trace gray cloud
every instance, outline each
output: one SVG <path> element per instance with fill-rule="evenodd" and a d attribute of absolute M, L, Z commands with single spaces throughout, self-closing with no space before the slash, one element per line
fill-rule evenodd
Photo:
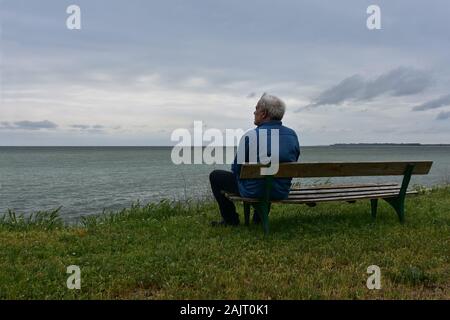
<path fill-rule="evenodd" d="M 335 86 L 321 93 L 314 103 L 308 106 L 317 106 L 331 104 L 339 104 L 347 100 L 355 99 L 360 96 L 363 91 L 366 84 L 363 78 L 359 75 L 355 75 L 345 79 Z"/>
<path fill-rule="evenodd" d="M 424 71 L 406 67 L 399 67 L 385 74 L 381 75 L 373 81 L 367 83 L 362 100 L 370 99 L 386 93 L 390 93 L 394 96 L 402 96 L 411 95 L 422 92 L 432 84 L 432 78 L 430 74 Z"/>
<path fill-rule="evenodd" d="M 436 118 L 436 120 L 445 120 L 450 118 L 450 111 L 446 111 L 448 112 L 440 112 Z"/>
<path fill-rule="evenodd" d="M 88 125 L 71 125 L 70 128 L 84 130 L 88 129 L 91 127 Z"/>
<path fill-rule="evenodd" d="M 99 134 L 104 133 L 104 130 L 106 127 L 102 125 L 89 125 L 81 124 L 77 124 L 75 125 L 71 125 L 70 128 L 78 130 L 82 132 L 88 133 Z"/>
<path fill-rule="evenodd" d="M 41 121 L 30 121 L 24 120 L 26 121 L 21 121 L 15 122 L 12 124 L 8 122 L 2 122 L 0 128 L 1 129 L 22 130 L 30 130 L 51 129 L 55 129 L 59 126 L 58 125 L 52 122 L 47 120 Z"/>
<path fill-rule="evenodd" d="M 422 92 L 432 84 L 432 77 L 428 72 L 407 67 L 399 67 L 379 76 L 373 80 L 366 80 L 360 75 L 354 75 L 347 78 L 331 88 L 324 91 L 310 104 L 304 107 L 306 108 L 317 107 L 323 105 L 337 105 L 351 101 L 367 101 L 383 95 L 400 96 L 404 96 L 416 94 Z"/>
<path fill-rule="evenodd" d="M 0 125 L 0 130 L 9 129 L 14 129 L 14 126 L 12 125 L 8 122 L 1 122 Z"/>
<path fill-rule="evenodd" d="M 50 129 L 54 129 L 58 127 L 58 125 L 50 121 L 46 120 L 42 121 L 24 121 L 14 122 L 14 124 L 17 128 L 22 129 L 31 130 Z"/>
<path fill-rule="evenodd" d="M 70 128 L 83 130 L 94 129 L 103 129 L 106 127 L 102 125 L 89 125 L 81 124 L 77 124 L 75 125 L 71 125 Z"/>
<path fill-rule="evenodd" d="M 121 129 L 121 126 L 113 126 L 111 127 L 98 124 L 94 125 L 84 124 L 75 124 L 68 127 L 74 131 L 76 131 L 84 133 L 93 133 L 97 134 L 106 133 L 106 130 L 112 130 L 116 131 Z"/>
<path fill-rule="evenodd" d="M 412 111 L 421 111 L 438 108 L 445 106 L 449 106 L 450 104 L 450 94 L 438 98 L 430 101 L 428 101 L 420 105 L 413 107 Z"/>

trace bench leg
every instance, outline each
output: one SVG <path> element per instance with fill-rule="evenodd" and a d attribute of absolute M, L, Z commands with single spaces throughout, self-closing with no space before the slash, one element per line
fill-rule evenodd
<path fill-rule="evenodd" d="M 265 234 L 266 236 L 269 232 L 269 218 L 268 218 L 270 207 L 270 205 L 271 204 L 264 201 L 258 203 L 258 211 L 260 215 L 261 219 Z"/>
<path fill-rule="evenodd" d="M 250 214 L 250 208 L 251 208 L 249 203 L 245 202 L 243 204 L 244 208 L 244 212 L 245 224 L 247 226 L 249 226 Z"/>
<path fill-rule="evenodd" d="M 405 200 L 407 192 L 408 185 L 410 181 L 411 176 L 414 169 L 414 165 L 410 164 L 406 167 L 400 190 L 400 191 L 398 196 L 394 198 L 384 198 L 384 200 L 388 202 L 395 210 L 398 216 L 401 223 L 405 222 L 404 221 L 405 209 Z"/>
<path fill-rule="evenodd" d="M 375 219 L 377 214 L 378 199 L 371 199 L 371 214 L 373 219 Z"/>
<path fill-rule="evenodd" d="M 404 205 L 405 197 L 399 197 L 395 198 L 385 198 L 383 199 L 387 202 L 393 207 L 397 214 L 401 223 L 404 223 Z"/>
<path fill-rule="evenodd" d="M 267 176 L 265 179 L 265 192 L 263 200 L 259 202 L 260 209 L 259 211 L 264 229 L 265 235 L 267 236 L 269 232 L 269 219 L 268 217 L 271 203 L 270 198 L 273 180 L 273 176 Z"/>

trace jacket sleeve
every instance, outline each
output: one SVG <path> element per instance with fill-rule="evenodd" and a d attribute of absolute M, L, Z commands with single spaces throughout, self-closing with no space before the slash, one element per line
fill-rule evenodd
<path fill-rule="evenodd" d="M 237 153 L 239 151 L 242 143 L 244 143 L 244 153 L 245 151 L 244 163 L 250 162 L 249 161 L 249 140 L 244 136 L 243 136 L 239 144 Z M 232 164 L 231 169 L 232 173 L 238 178 L 239 178 L 242 164 L 237 161 L 238 156 L 236 153 L 236 155 Z"/>
<path fill-rule="evenodd" d="M 238 167 L 237 160 L 237 155 L 236 155 L 233 162 L 231 166 L 231 170 L 232 172 L 235 176 L 239 176 L 240 170 L 240 164 Z"/>
<path fill-rule="evenodd" d="M 297 160 L 295 161 L 298 161 L 300 157 L 301 151 L 299 142 L 298 137 L 296 134 L 296 158 Z"/>

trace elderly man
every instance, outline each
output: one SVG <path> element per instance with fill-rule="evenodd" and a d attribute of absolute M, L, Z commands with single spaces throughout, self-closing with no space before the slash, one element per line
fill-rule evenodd
<path fill-rule="evenodd" d="M 300 148 L 297 136 L 294 130 L 287 127 L 283 126 L 281 121 L 284 115 L 286 107 L 283 101 L 276 97 L 265 93 L 260 99 L 257 104 L 254 113 L 254 123 L 257 127 L 253 131 L 254 136 L 260 137 L 260 130 L 266 130 L 268 139 L 265 141 L 267 144 L 267 156 L 270 156 L 272 144 L 273 144 L 271 139 L 273 130 L 277 130 L 279 139 L 277 146 L 279 147 L 279 162 L 297 162 L 300 154 Z M 225 197 L 222 193 L 222 191 L 237 193 L 244 197 L 255 198 L 262 198 L 264 190 L 264 181 L 261 179 L 254 179 L 242 180 L 239 178 L 241 166 L 236 157 L 232 166 L 232 172 L 221 170 L 214 170 L 210 175 L 210 182 L 213 194 L 218 203 L 222 220 L 212 222 L 212 226 L 235 226 L 239 224 L 239 218 L 234 203 Z M 291 185 L 291 179 L 274 179 L 271 195 L 271 199 L 284 199 L 288 196 Z M 244 138 L 239 144 L 246 143 L 245 147 L 246 153 L 244 162 L 248 162 L 248 151 L 250 142 Z M 253 223 L 260 223 L 259 214 L 255 211 L 253 217 Z M 256 141 L 256 146 L 255 150 L 260 150 L 260 144 L 262 140 L 259 137 Z M 259 152 L 256 161 L 260 162 Z"/>

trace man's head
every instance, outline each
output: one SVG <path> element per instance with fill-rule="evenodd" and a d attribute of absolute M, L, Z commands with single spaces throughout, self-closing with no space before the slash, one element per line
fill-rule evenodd
<path fill-rule="evenodd" d="M 264 93 L 256 105 L 256 109 L 254 113 L 254 124 L 258 126 L 268 121 L 273 120 L 282 120 L 286 108 L 285 104 L 282 100 L 275 96 Z"/>

